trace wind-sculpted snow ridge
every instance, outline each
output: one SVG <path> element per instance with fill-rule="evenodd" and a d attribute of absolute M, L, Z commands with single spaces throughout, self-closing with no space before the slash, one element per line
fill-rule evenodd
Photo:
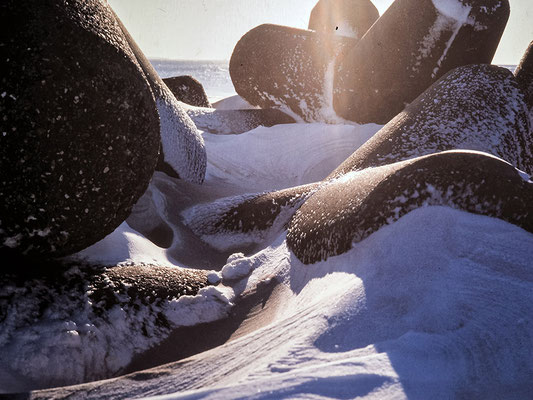
<path fill-rule="evenodd" d="M 524 179 L 515 168 L 503 161 L 484 153 L 460 151 L 449 151 L 375 168 L 349 173 L 321 188 L 299 208 L 289 225 L 287 241 L 289 247 L 301 261 L 308 265 L 348 251 L 354 242 L 359 242 L 386 224 L 390 224 L 416 208 L 439 205 L 443 205 L 474 213 L 503 219 L 533 233 L 533 183 Z"/>
<path fill-rule="evenodd" d="M 159 167 L 129 218 L 104 239 L 67 259 L 47 261 L 17 259 L 0 278 L 0 360 L 0 392 L 35 390 L 20 396 L 31 398 L 133 398 L 162 395 L 172 398 L 455 398 L 526 397 L 533 389 L 533 321 L 533 206 L 531 126 L 527 116 L 527 74 L 513 76 L 495 67 L 476 65 L 455 70 L 429 89 L 383 129 L 375 124 L 359 125 L 339 118 L 331 106 L 344 89 L 370 109 L 373 103 L 349 82 L 352 78 L 379 98 L 370 121 L 386 121 L 445 71 L 463 63 L 490 61 L 508 16 L 507 0 L 397 0 L 361 41 L 265 24 L 252 30 L 238 43 L 260 53 L 231 57 L 247 96 L 288 109 L 295 120 L 326 121 L 330 123 L 295 123 L 284 114 L 270 110 L 211 110 L 185 106 L 176 99 L 122 25 L 135 68 L 146 76 L 160 119 L 161 149 Z M 38 388 L 79 383 L 102 378 L 107 380 L 45 390 Z M 414 24 L 405 24 L 406 15 L 421 15 Z M 360 75 L 354 66 L 361 61 L 368 72 Z M 235 107 L 238 99 L 220 103 L 221 107 Z M 266 73 L 253 76 L 245 71 L 249 67 Z M 342 114 L 355 120 L 362 114 Z M 392 106 L 383 106 L 395 95 Z"/>
<path fill-rule="evenodd" d="M 327 260 L 305 265 L 292 250 L 285 229 L 274 220 L 280 203 L 272 202 L 273 193 L 216 199 L 217 191 L 227 186 L 238 194 L 266 185 L 261 190 L 273 190 L 267 186 L 278 178 L 277 186 L 290 186 L 313 164 L 309 159 L 295 160 L 294 153 L 305 154 L 308 136 L 317 144 L 331 136 L 334 128 L 316 124 L 261 128 L 239 135 L 206 135 L 206 148 L 218 155 L 209 161 L 207 179 L 201 187 L 157 173 L 150 189 L 166 199 L 153 205 L 178 212 L 184 187 L 191 198 L 185 202 L 192 218 L 203 229 L 224 232 L 218 237 L 231 243 L 231 233 L 240 227 L 243 206 L 271 212 L 264 221 L 268 236 L 249 257 L 239 251 L 227 258 L 219 273 L 207 272 L 203 281 L 219 285 L 201 289 L 195 297 L 182 296 L 149 309 L 140 302 L 127 303 L 117 312 L 118 330 L 99 328 L 108 340 L 81 347 L 66 347 L 69 326 L 82 337 L 85 318 L 74 319 L 66 312 L 47 330 L 37 324 L 31 342 L 26 335 L 18 335 L 30 344 L 19 352 L 34 357 L 35 372 L 43 373 L 34 344 L 59 342 L 62 352 L 53 352 L 57 364 L 55 372 L 51 367 L 43 371 L 55 375 L 62 364 L 81 371 L 81 359 L 92 351 L 98 366 L 120 359 L 129 363 L 132 347 L 157 360 L 161 355 L 191 344 L 207 346 L 187 359 L 112 379 L 75 386 L 31 392 L 30 398 L 92 397 L 97 398 L 128 398 L 159 395 L 175 398 L 194 396 L 201 398 L 275 398 L 320 396 L 327 398 L 427 398 L 427 393 L 435 393 L 435 398 L 507 396 L 519 397 L 530 390 L 533 361 L 526 350 L 533 345 L 533 328 L 527 317 L 533 312 L 531 260 L 533 256 L 533 234 L 499 219 L 453 209 L 457 192 L 471 201 L 475 213 L 475 188 L 498 197 L 487 202 L 511 216 L 525 204 L 530 213 L 516 223 L 531 221 L 529 191 L 516 189 L 533 185 L 529 178 L 501 160 L 476 152 L 450 152 L 379 168 L 353 172 L 324 184 L 299 208 L 303 211 L 308 203 L 318 219 L 322 215 L 312 201 L 343 186 L 351 190 L 332 206 L 366 197 L 369 211 L 384 212 L 381 225 L 340 255 L 329 254 Z M 101 251 L 93 247 L 87 258 L 121 249 L 116 257 L 170 259 L 170 251 L 142 244 L 141 236 L 124 226 Z M 271 136 L 286 150 L 277 161 L 280 168 L 295 167 L 296 178 L 283 174 L 247 148 L 277 152 L 265 138 Z M 245 179 L 227 172 L 240 154 L 245 168 L 248 157 L 256 163 L 252 166 L 271 178 L 258 183 L 252 177 Z M 173 251 L 186 252 L 185 228 L 178 223 L 180 217 L 165 211 L 160 213 L 174 229 Z M 172 323 L 171 341 L 158 341 L 170 333 L 155 318 L 160 311 Z M 339 227 L 335 218 L 316 226 L 318 233 Z M 453 153 L 463 159 L 463 174 L 454 174 Z M 60 296 L 47 315 L 60 315 L 53 310 L 69 303 Z M 365 132 L 358 127 L 348 126 L 341 131 L 348 136 Z M 426 196 L 426 206 L 412 209 L 410 201 Z M 346 207 L 346 227 L 352 227 L 353 208 Z M 333 150 L 325 146 L 325 155 L 318 152 L 306 153 L 316 161 Z M 142 335 L 143 322 L 156 332 L 147 339 Z M 85 292 L 74 292 L 75 301 L 84 304 Z M 35 383 L 20 381 L 19 391 L 34 387 Z M 423 173 L 423 162 L 434 157 L 435 163 Z M 12 345 L 1 348 L 15 358 L 17 350 Z M 204 215 L 220 226 L 200 224 Z M 253 222 L 242 236 L 255 236 Z M 96 358 L 102 348 L 115 356 Z M 183 322 L 195 324 L 192 332 L 179 325 Z M 382 194 L 366 189 L 375 183 Z M 7 383 L 18 382 L 5 372 Z M 342 145 L 358 147 L 355 139 Z M 372 223 L 372 213 L 362 213 Z M 121 352 L 112 347 L 122 343 Z M 126 294 L 131 286 L 121 285 Z M 206 326 L 197 323 L 215 320 Z M 329 173 L 323 166 L 322 177 Z M 76 322 L 63 328 L 66 321 Z"/>
<path fill-rule="evenodd" d="M 249 251 L 251 247 L 264 246 L 283 229 L 298 207 L 320 186 L 320 182 L 327 174 L 329 170 L 340 162 L 343 157 L 359 146 L 376 131 L 377 126 L 334 126 L 326 124 L 293 125 L 289 131 L 281 125 L 269 129 L 259 128 L 236 137 L 225 138 L 206 134 L 206 141 L 210 158 L 207 175 L 209 180 L 223 179 L 226 185 L 230 184 L 247 188 L 249 192 L 242 195 L 222 198 L 215 201 L 198 204 L 182 212 L 184 222 L 202 240 L 219 250 Z M 298 148 L 299 157 L 294 157 L 294 148 Z M 261 193 L 253 193 L 254 189 L 268 191 Z M 245 150 L 242 152 L 236 151 L 237 147 Z M 265 154 L 264 148 L 269 148 L 269 152 Z M 271 189 L 283 189 L 277 191 Z"/>
<path fill-rule="evenodd" d="M 73 255 L 73 257 L 85 260 L 88 262 L 103 265 L 115 265 L 123 262 L 144 263 L 146 264 L 155 263 L 166 266 L 174 265 L 166 254 L 164 249 L 158 246 L 130 226 L 127 222 L 123 222 L 116 230 L 102 240 L 83 250 Z M 142 216 L 144 221 L 150 217 L 153 218 L 147 223 L 151 223 L 156 219 L 151 213 L 152 209 L 145 211 Z M 138 206 L 134 205 L 134 210 Z"/>

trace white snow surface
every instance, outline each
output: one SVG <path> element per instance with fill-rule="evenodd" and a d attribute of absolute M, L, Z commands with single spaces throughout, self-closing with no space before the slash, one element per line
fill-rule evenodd
<path fill-rule="evenodd" d="M 235 95 L 225 98 L 213 103 L 213 108 L 220 110 L 233 110 L 254 109 L 258 108 L 251 105 L 239 95 Z"/>
<path fill-rule="evenodd" d="M 219 180 L 227 184 L 239 186 L 249 193 L 287 188 L 317 181 L 323 179 L 377 131 L 382 127 L 376 124 L 358 125 L 349 124 L 299 123 L 298 124 L 280 125 L 268 128 L 260 127 L 241 135 L 224 135 L 204 134 L 208 160 L 206 180 Z"/>
<path fill-rule="evenodd" d="M 121 263 L 137 262 L 138 263 L 156 263 L 160 265 L 172 265 L 167 256 L 164 249 L 154 244 L 141 234 L 132 229 L 125 221 L 118 228 L 104 239 L 81 251 L 76 256 L 80 258 L 104 265 L 113 265 Z"/>
<path fill-rule="evenodd" d="M 156 397 L 160 399 L 205 399 L 234 398 L 272 399 L 287 398 L 445 399 L 456 398 L 524 398 L 531 389 L 533 330 L 533 235 L 503 221 L 443 207 L 428 207 L 413 211 L 395 223 L 382 228 L 344 254 L 310 266 L 301 264 L 287 248 L 284 235 L 262 251 L 248 258 L 236 253 L 223 271 L 223 275 L 238 276 L 237 265 L 246 281 L 246 291 L 268 279 L 279 279 L 282 289 L 275 300 L 280 304 L 271 323 L 252 333 L 195 357 L 194 363 L 198 366 L 176 371 L 172 379 L 157 381 L 162 387 L 175 385 L 182 380 L 202 377 L 202 387 Z"/>

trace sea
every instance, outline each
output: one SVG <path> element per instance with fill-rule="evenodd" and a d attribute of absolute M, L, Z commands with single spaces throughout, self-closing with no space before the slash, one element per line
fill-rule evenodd
<path fill-rule="evenodd" d="M 149 60 L 162 78 L 184 75 L 190 75 L 199 81 L 203 86 L 208 96 L 209 100 L 213 103 L 224 98 L 235 95 L 236 93 L 229 74 L 229 61 L 221 60 L 178 60 L 154 58 Z M 499 65 L 508 69 L 512 72 L 516 69 L 516 65 Z"/>
<path fill-rule="evenodd" d="M 162 78 L 184 75 L 190 75 L 199 81 L 203 86 L 209 98 L 212 103 L 224 98 L 235 95 L 236 93 L 229 74 L 229 61 L 181 60 L 159 59 L 150 59 L 151 63 Z"/>

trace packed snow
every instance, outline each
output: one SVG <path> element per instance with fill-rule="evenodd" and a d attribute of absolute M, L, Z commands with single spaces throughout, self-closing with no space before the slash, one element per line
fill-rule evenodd
<path fill-rule="evenodd" d="M 150 371 L 149 379 L 128 379 L 112 381 L 91 388 L 91 396 L 103 398 L 107 396 L 150 395 L 158 399 L 191 399 L 245 398 L 264 399 L 295 398 L 357 398 L 375 399 L 524 398 L 532 391 L 533 301 L 533 235 L 503 221 L 443 207 L 428 207 L 413 211 L 394 223 L 384 227 L 353 247 L 349 252 L 309 266 L 299 262 L 286 246 L 285 234 L 281 235 L 262 251 L 248 257 L 241 254 L 232 255 L 222 270 L 222 286 L 232 285 L 237 296 L 267 286 L 267 292 L 254 318 L 226 344 L 190 358 L 187 363 L 170 364 Z"/>
<path fill-rule="evenodd" d="M 173 378 L 162 378 L 147 389 L 150 393 L 163 393 L 173 386 L 181 391 L 160 398 L 170 399 L 193 398 L 243 398 L 266 399 L 291 398 L 438 398 L 523 398 L 533 387 L 530 379 L 533 369 L 532 278 L 533 235 L 502 221 L 442 207 L 429 207 L 416 210 L 353 246 L 350 252 L 310 266 L 303 265 L 288 251 L 283 235 L 262 252 L 248 258 L 237 254 L 226 267 L 235 272 L 237 262 L 247 283 L 246 290 L 259 286 L 267 278 L 279 281 L 279 287 L 266 302 L 264 313 L 274 312 L 273 321 L 253 332 L 194 358 L 194 364 L 175 368 Z M 185 378 L 195 381 L 188 387 L 179 383 Z"/>

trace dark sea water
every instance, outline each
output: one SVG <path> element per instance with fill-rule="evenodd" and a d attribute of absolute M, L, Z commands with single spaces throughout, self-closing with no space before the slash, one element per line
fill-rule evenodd
<path fill-rule="evenodd" d="M 150 59 L 151 63 L 162 78 L 184 75 L 190 75 L 199 81 L 203 86 L 209 98 L 213 102 L 236 94 L 229 74 L 229 61 L 201 61 L 179 60 L 157 59 Z"/>
<path fill-rule="evenodd" d="M 500 65 L 500 66 L 508 69 L 512 72 L 514 72 L 515 68 L 516 70 L 517 65 Z"/>

